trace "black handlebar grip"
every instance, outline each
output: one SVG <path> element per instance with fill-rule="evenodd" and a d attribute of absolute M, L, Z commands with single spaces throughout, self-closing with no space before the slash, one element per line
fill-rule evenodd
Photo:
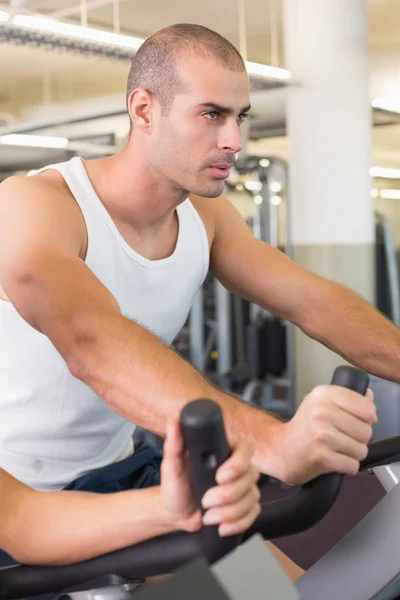
<path fill-rule="evenodd" d="M 186 405 L 182 411 L 180 420 L 184 439 L 189 458 L 190 469 L 192 474 L 194 492 L 199 507 L 203 496 L 208 489 L 216 485 L 215 477 L 218 467 L 227 460 L 231 453 L 226 436 L 222 414 L 218 405 L 210 400 L 199 399 Z"/>
<path fill-rule="evenodd" d="M 330 384 L 348 388 L 363 395 L 366 394 L 369 384 L 369 378 L 368 374 L 360 370 L 350 366 L 339 366 L 334 372 L 331 382 Z"/>
<path fill-rule="evenodd" d="M 331 381 L 331 385 L 341 386 L 356 392 L 362 395 L 365 395 L 367 391 L 369 383 L 369 377 L 367 373 L 351 366 L 343 365 L 335 369 Z M 332 492 L 333 503 L 340 491 L 344 476 L 341 474 L 333 473 L 331 474 L 321 475 L 318 480 L 327 482 L 325 483 L 328 487 L 328 481 Z M 336 496 L 334 491 L 336 488 Z"/>
<path fill-rule="evenodd" d="M 193 488 L 198 506 L 204 515 L 204 511 L 201 504 L 202 499 L 207 490 L 217 485 L 215 477 L 218 469 L 229 457 L 231 452 L 226 435 L 221 408 L 215 402 L 205 399 L 199 399 L 186 405 L 181 413 L 180 420 L 183 435 L 188 456 Z M 205 526 L 199 533 L 203 553 L 211 563 L 224 555 L 240 543 L 241 536 L 232 536 L 221 538 L 218 533 L 218 526 Z"/>
<path fill-rule="evenodd" d="M 347 388 L 360 394 L 365 395 L 367 391 L 369 383 L 369 378 L 368 374 L 352 366 L 343 365 L 335 369 L 330 384 Z M 302 487 L 308 495 L 308 489 L 311 495 L 313 488 L 316 490 L 316 497 L 321 497 L 321 503 L 323 494 L 328 505 L 333 505 L 340 491 L 344 476 L 337 473 L 322 474 L 314 480 Z"/>
<path fill-rule="evenodd" d="M 305 484 L 301 487 L 296 495 L 289 498 L 267 503 L 263 505 L 261 514 L 255 523 L 244 535 L 244 539 L 247 539 L 256 533 L 261 533 L 265 539 L 276 538 L 301 532 L 313 526 L 325 516 L 334 504 L 339 493 L 344 476 L 335 472 L 321 475 Z M 353 367 L 345 366 L 336 368 L 330 384 L 348 388 L 364 395 L 368 389 L 369 379 L 367 374 Z"/>

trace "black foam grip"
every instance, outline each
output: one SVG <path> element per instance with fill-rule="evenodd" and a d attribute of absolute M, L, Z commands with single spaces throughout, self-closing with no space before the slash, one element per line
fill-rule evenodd
<path fill-rule="evenodd" d="M 188 454 L 193 486 L 198 506 L 200 506 L 202 497 L 208 489 L 216 485 L 215 478 L 216 472 L 220 465 L 228 459 L 231 453 L 226 436 L 222 414 L 218 405 L 210 400 L 200 399 L 186 405 L 182 412 L 180 421 L 186 448 Z"/>
<path fill-rule="evenodd" d="M 187 451 L 193 487 L 198 507 L 204 513 L 201 503 L 203 497 L 207 490 L 217 485 L 215 479 L 217 470 L 229 457 L 231 453 L 228 443 L 221 409 L 215 402 L 205 399 L 200 399 L 186 405 L 181 414 L 180 422 Z M 198 534 L 203 554 L 209 562 L 213 562 L 227 553 L 240 543 L 241 536 L 219 537 L 218 526 L 205 526 Z"/>
<path fill-rule="evenodd" d="M 368 374 L 354 367 L 348 366 L 341 366 L 335 369 L 331 382 L 332 385 L 335 385 L 348 388 L 362 395 L 365 395 L 367 391 L 369 383 L 369 378 Z"/>
<path fill-rule="evenodd" d="M 303 485 L 295 496 L 285 500 L 268 503 L 264 505 L 260 516 L 252 527 L 246 533 L 243 539 L 247 539 L 255 533 L 261 533 L 265 539 L 281 537 L 301 532 L 313 526 L 325 516 L 334 504 L 339 493 L 343 480 L 343 475 L 335 473 L 322 475 Z M 367 374 L 353 367 L 347 366 L 340 366 L 334 372 L 331 384 L 351 389 L 365 396 L 369 382 L 369 378 Z"/>

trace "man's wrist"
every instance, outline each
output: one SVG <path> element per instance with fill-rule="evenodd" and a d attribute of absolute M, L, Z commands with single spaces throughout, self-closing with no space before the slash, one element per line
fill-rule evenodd
<path fill-rule="evenodd" d="M 254 455 L 253 462 L 258 471 L 277 479 L 284 480 L 286 470 L 284 440 L 284 433 L 288 424 L 282 421 L 262 410 L 252 408 L 247 405 L 242 406 L 237 416 L 241 425 L 240 436 L 251 440 L 256 449 Z"/>
<path fill-rule="evenodd" d="M 287 461 L 285 457 L 285 435 L 287 423 L 271 418 L 271 415 L 267 415 L 269 420 L 265 424 L 266 433 L 260 445 L 256 443 L 256 451 L 254 457 L 255 466 L 260 472 L 285 482 L 287 470 Z"/>
<path fill-rule="evenodd" d="M 154 517 L 161 529 L 166 533 L 173 532 L 179 530 L 179 522 L 171 512 L 167 510 L 164 500 L 163 501 L 161 486 L 157 486 L 148 490 L 150 492 L 150 496 L 149 500 L 151 504 Z"/>

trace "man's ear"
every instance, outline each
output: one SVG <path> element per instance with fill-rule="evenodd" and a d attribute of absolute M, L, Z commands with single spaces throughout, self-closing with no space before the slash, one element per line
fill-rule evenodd
<path fill-rule="evenodd" d="M 155 100 L 152 94 L 144 88 L 138 88 L 132 91 L 128 99 L 128 109 L 132 125 L 134 128 L 138 128 L 146 133 L 150 132 L 152 125 L 152 112 Z"/>

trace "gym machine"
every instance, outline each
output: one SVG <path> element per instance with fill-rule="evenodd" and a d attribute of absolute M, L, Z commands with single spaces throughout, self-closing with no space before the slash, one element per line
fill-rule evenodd
<path fill-rule="evenodd" d="M 399 259 L 387 218 L 379 212 L 375 212 L 375 269 L 376 293 L 375 304 L 378 309 L 398 327 L 400 326 L 400 292 Z M 400 434 L 400 385 L 377 377 L 370 376 L 370 386 L 374 393 L 378 416 L 378 422 L 374 428 L 374 439 L 380 439 Z"/>
<path fill-rule="evenodd" d="M 291 323 L 285 322 L 258 306 L 252 305 L 250 322 L 246 330 L 246 351 L 247 361 L 250 371 L 250 378 L 241 395 L 244 400 L 261 407 L 284 418 L 291 418 L 296 411 L 295 388 L 294 328 Z M 247 175 L 250 179 L 250 188 L 254 202 L 254 215 L 252 226 L 254 236 L 293 258 L 290 223 L 287 217 L 290 207 L 289 181 L 286 163 L 275 157 L 247 156 L 237 162 L 236 169 L 242 175 Z"/>
<path fill-rule="evenodd" d="M 108 600 L 158 600 L 172 598 L 176 600 L 205 598 L 206 593 L 209 600 L 269 599 L 300 600 L 394 600 L 400 592 L 400 566 L 399 557 L 400 523 L 398 516 L 400 504 L 400 487 L 397 479 L 388 474 L 397 472 L 396 468 L 386 467 L 386 475 L 392 479 L 387 484 L 388 494 L 349 534 L 292 585 L 264 546 L 257 544 L 259 537 L 270 539 L 300 532 L 314 525 L 330 510 L 339 493 L 343 476 L 335 473 L 323 475 L 302 486 L 294 497 L 264 504 L 256 522 L 244 535 L 219 538 L 217 526 L 208 526 L 193 534 L 181 532 L 170 534 L 81 563 L 59 567 L 46 567 L 19 565 L 0 570 L 0 600 L 11 600 L 52 593 L 62 594 L 63 599 L 80 600 L 100 599 Z M 206 490 L 215 484 L 215 471 L 230 454 L 220 408 L 210 400 L 196 400 L 185 407 L 181 414 L 181 424 L 189 459 L 194 489 L 198 505 Z M 400 459 L 400 437 L 370 443 L 368 456 L 361 464 L 361 469 L 381 468 L 382 464 Z M 369 381 L 368 375 L 351 367 L 337 368 L 331 382 L 365 394 Z M 173 575 L 159 583 L 139 585 L 145 578 L 166 573 Z"/>
<path fill-rule="evenodd" d="M 396 250 L 388 222 L 386 217 L 379 212 L 375 212 L 375 257 L 376 279 L 376 307 L 384 314 L 398 327 L 400 326 L 400 285 L 398 261 Z"/>
<path fill-rule="evenodd" d="M 192 364 L 223 388 L 237 393 L 243 400 L 286 418 L 290 418 L 295 412 L 294 326 L 285 322 L 258 306 L 251 304 L 232 294 L 210 275 L 196 297 L 183 337 L 189 346 L 187 356 Z M 235 163 L 233 179 L 226 182 L 227 193 L 242 190 L 247 194 L 253 205 L 253 217 L 247 222 L 255 237 L 282 251 L 292 258 L 291 236 L 287 217 L 289 198 L 287 168 L 285 162 L 273 157 L 244 156 Z"/>

